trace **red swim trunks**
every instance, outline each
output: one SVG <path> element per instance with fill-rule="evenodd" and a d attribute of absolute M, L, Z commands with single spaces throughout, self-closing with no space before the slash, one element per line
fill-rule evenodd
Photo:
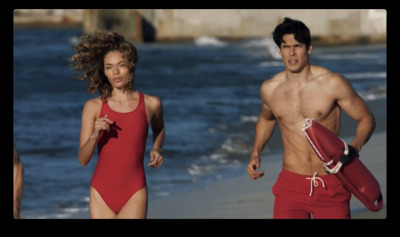
<path fill-rule="evenodd" d="M 335 175 L 327 175 L 319 176 L 316 174 L 313 176 L 297 174 L 283 169 L 282 170 L 272 188 L 272 191 L 275 196 L 275 200 L 273 214 L 273 219 L 310 219 L 311 217 L 314 219 L 350 219 L 350 204 L 351 193 L 346 189 Z"/>

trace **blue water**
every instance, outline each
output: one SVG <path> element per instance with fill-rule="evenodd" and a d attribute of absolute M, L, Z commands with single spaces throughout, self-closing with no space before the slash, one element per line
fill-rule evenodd
<path fill-rule="evenodd" d="M 259 88 L 262 82 L 284 68 L 271 38 L 253 39 L 233 42 L 201 37 L 193 41 L 176 43 L 154 43 L 137 45 L 139 58 L 135 79 L 136 88 L 142 92 L 160 97 L 164 107 L 166 135 L 164 150 L 165 163 L 161 169 L 146 168 L 150 201 L 176 192 L 198 188 L 219 180 L 242 174 L 251 150 L 256 120 L 260 109 Z M 25 183 L 21 206 L 21 218 L 77 218 L 88 215 L 88 199 L 90 180 L 96 164 L 97 153 L 86 167 L 81 167 L 77 160 L 81 113 L 85 101 L 96 96 L 85 92 L 87 83 L 74 79 L 68 59 L 74 52 L 71 48 L 81 34 L 81 30 L 14 30 L 14 141 L 19 151 L 25 170 Z M 314 47 L 311 57 L 311 63 L 326 67 L 345 76 L 352 84 L 357 92 L 367 101 L 386 99 L 386 45 L 357 45 L 359 46 Z M 274 136 L 264 152 L 281 152 L 279 136 Z M 145 164 L 149 161 L 149 152 L 152 145 L 150 132 L 146 149 Z"/>

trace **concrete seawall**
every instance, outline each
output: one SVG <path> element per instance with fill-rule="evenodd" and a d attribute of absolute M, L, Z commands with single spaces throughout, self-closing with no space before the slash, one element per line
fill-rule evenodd
<path fill-rule="evenodd" d="M 310 29 L 314 44 L 386 43 L 386 33 L 387 13 L 385 9 L 293 9 L 203 9 L 87 9 L 83 10 L 75 9 L 56 9 L 50 10 L 26 9 L 14 11 L 14 28 L 29 27 L 29 22 L 37 27 L 46 25 L 46 22 L 54 24 L 59 21 L 60 26 L 70 26 L 82 27 L 84 32 L 91 32 L 97 30 L 115 31 L 125 35 L 130 40 L 134 42 L 154 42 L 190 40 L 203 36 L 235 40 L 247 38 L 270 37 L 273 30 L 286 16 L 303 21 Z"/>
<path fill-rule="evenodd" d="M 46 28 L 50 29 L 55 28 L 82 28 L 83 18 L 83 11 L 85 10 L 79 9 L 15 9 L 13 12 L 13 17 L 14 29 L 21 29 L 32 28 L 37 29 Z"/>

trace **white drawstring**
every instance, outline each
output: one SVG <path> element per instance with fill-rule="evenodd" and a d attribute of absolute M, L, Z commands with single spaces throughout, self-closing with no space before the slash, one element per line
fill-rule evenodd
<path fill-rule="evenodd" d="M 315 172 L 312 178 L 306 177 L 306 179 L 310 179 L 310 185 L 311 187 L 310 192 L 310 196 L 312 196 L 313 191 L 313 187 L 318 187 L 318 184 L 317 179 L 320 180 L 323 186 L 324 189 L 325 187 L 324 181 L 319 177 L 316 177 L 318 173 L 316 172 Z"/>

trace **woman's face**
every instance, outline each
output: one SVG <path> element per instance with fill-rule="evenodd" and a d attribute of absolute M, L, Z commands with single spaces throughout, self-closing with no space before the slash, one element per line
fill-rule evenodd
<path fill-rule="evenodd" d="M 113 88 L 121 89 L 121 88 L 129 82 L 130 76 L 129 70 L 128 63 L 122 56 L 121 52 L 117 50 L 113 51 L 111 51 L 105 55 L 104 60 L 104 73 L 108 79 Z"/>

